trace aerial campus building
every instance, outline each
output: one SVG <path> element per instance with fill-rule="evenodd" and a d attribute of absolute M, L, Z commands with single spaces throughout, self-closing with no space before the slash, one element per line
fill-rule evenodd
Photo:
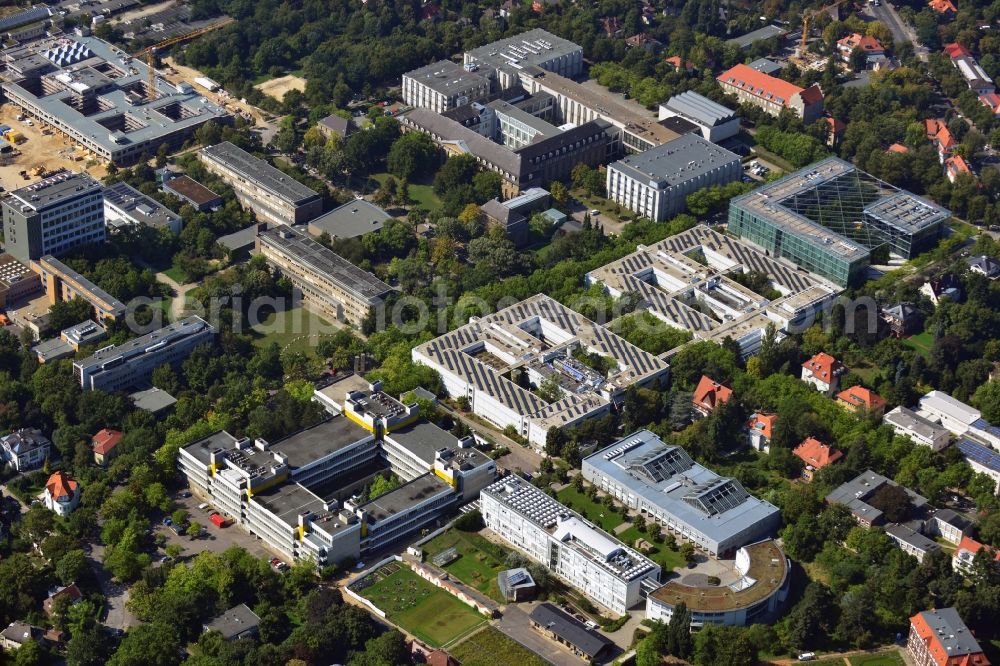
<path fill-rule="evenodd" d="M 73 363 L 74 375 L 84 391 L 94 390 L 115 391 L 126 389 L 148 380 L 156 368 L 163 365 L 179 365 L 198 345 L 211 343 L 217 331 L 201 317 L 193 316 L 176 322 L 150 333 L 133 339 L 119 345 L 111 345 L 98 350 L 91 356 Z"/>
<path fill-rule="evenodd" d="M 641 296 L 640 307 L 668 325 L 692 332 L 695 339 L 721 342 L 727 336 L 738 342 L 744 355 L 749 356 L 757 352 L 769 324 L 780 330 L 810 325 L 815 315 L 841 291 L 759 251 L 747 244 L 701 224 L 650 246 L 641 246 L 633 253 L 588 273 L 585 277 L 586 285 L 600 284 L 615 299 L 632 292 Z M 770 300 L 748 289 L 732 278 L 752 271 L 764 274 L 782 297 Z"/>
<path fill-rule="evenodd" d="M 576 77 L 583 72 L 583 47 L 541 29 L 536 28 L 512 37 L 502 39 L 464 53 L 464 66 L 495 82 L 496 87 L 508 89 L 517 83 L 519 73 L 530 67 L 538 68 L 567 77 Z"/>
<path fill-rule="evenodd" d="M 238 199 L 244 206 L 253 210 L 262 221 L 288 225 L 308 222 L 321 213 L 323 204 L 321 195 L 264 161 L 253 156 L 230 142 L 224 142 L 201 149 L 197 155 L 209 171 L 215 174 L 232 187 Z"/>
<path fill-rule="evenodd" d="M 318 313 L 333 320 L 346 321 L 358 327 L 369 314 L 392 291 L 391 287 L 370 273 L 361 269 L 324 246 L 299 229 L 283 226 L 260 232 L 257 237 L 257 246 L 262 255 L 283 274 L 302 292 L 305 302 L 318 309 Z"/>
<path fill-rule="evenodd" d="M 471 103 L 489 95 L 491 87 L 491 79 L 477 73 L 479 66 L 471 63 L 464 67 L 449 60 L 442 60 L 406 73 L 402 80 L 402 96 L 407 105 L 417 108 L 425 108 L 440 114 L 451 109 Z"/>
<path fill-rule="evenodd" d="M 695 462 L 682 448 L 664 443 L 658 436 L 646 429 L 632 434 L 582 460 L 582 471 L 584 478 L 631 509 L 638 510 L 713 556 L 733 553 L 743 546 L 754 543 L 772 535 L 780 524 L 780 511 L 771 504 L 751 496 L 737 480 L 719 476 Z"/>
<path fill-rule="evenodd" d="M 474 413 L 501 428 L 512 427 L 535 447 L 544 446 L 549 428 L 570 427 L 587 419 L 601 416 L 623 400 L 625 391 L 631 386 L 648 386 L 666 378 L 669 368 L 665 362 L 631 344 L 605 328 L 544 295 L 539 294 L 490 315 L 471 318 L 468 324 L 414 348 L 411 355 L 414 361 L 437 370 L 448 393 L 453 397 L 466 396 Z M 614 362 L 606 376 L 577 359 L 580 353 L 598 353 Z M 549 377 L 558 382 L 559 399 L 550 402 L 531 390 L 542 385 Z"/>
<path fill-rule="evenodd" d="M 127 306 L 85 277 L 51 255 L 46 255 L 31 263 L 32 267 L 41 277 L 42 285 L 51 305 L 77 298 L 85 300 L 93 309 L 95 318 L 99 323 L 107 319 L 118 320 L 126 314 Z"/>
<path fill-rule="evenodd" d="M 148 69 L 144 62 L 95 37 L 70 36 L 64 34 L 5 49 L 2 53 L 5 67 L 0 82 L 4 97 L 28 114 L 57 129 L 101 159 L 121 165 L 136 163 L 143 155 L 154 156 L 162 143 L 176 149 L 207 121 L 226 122 L 231 118 L 227 112 L 198 93 L 188 83 L 172 84 L 155 76 L 154 91 L 148 89 Z"/>
<path fill-rule="evenodd" d="M 693 91 L 688 91 L 672 96 L 669 100 L 659 106 L 659 120 L 665 120 L 669 118 L 681 118 L 696 125 L 704 138 L 715 143 L 722 141 L 738 134 L 740 125 L 739 117 L 734 111 L 703 96 Z"/>
<path fill-rule="evenodd" d="M 339 563 L 396 544 L 474 498 L 496 478 L 496 463 L 473 447 L 471 436 L 462 440 L 420 419 L 417 405 L 404 405 L 381 391 L 378 384 L 342 388 L 335 384 L 316 397 L 332 414 L 327 420 L 273 443 L 261 440 L 238 439 L 222 431 L 181 448 L 178 464 L 194 491 L 243 528 L 292 560 L 312 560 L 320 566 Z M 404 483 L 379 497 L 367 499 L 363 492 L 374 477 L 391 472 Z"/>
<path fill-rule="evenodd" d="M 105 240 L 106 236 L 101 183 L 87 174 L 64 171 L 32 184 L 15 190 L 2 203 L 3 227 L 6 251 L 25 264 L 46 255 L 60 255 L 80 246 Z"/>
<path fill-rule="evenodd" d="M 510 475 L 483 490 L 481 494 L 481 511 L 485 525 L 506 541 L 545 566 L 561 579 L 594 601 L 617 613 L 623 613 L 640 602 L 643 593 L 659 586 L 660 566 L 630 548 L 518 476 Z"/>
<path fill-rule="evenodd" d="M 181 217 L 154 199 L 146 195 L 124 182 L 119 182 L 105 188 L 103 193 L 104 203 L 104 213 L 106 225 L 118 229 L 134 226 L 146 226 L 156 229 L 168 229 L 171 233 L 178 234 L 182 231 L 183 221 Z"/>
<path fill-rule="evenodd" d="M 740 180 L 742 173 L 739 156 L 710 142 L 698 134 L 687 134 L 637 154 L 629 155 L 607 166 L 606 186 L 609 199 L 638 215 L 659 222 L 674 216 L 686 209 L 686 197 L 699 189 L 723 185 Z"/>
<path fill-rule="evenodd" d="M 760 246 L 775 256 L 785 258 L 805 269 L 843 286 L 855 283 L 862 278 L 875 251 L 882 250 L 899 257 L 910 258 L 931 247 L 937 242 L 950 212 L 928 200 L 883 182 L 839 158 L 830 157 L 731 200 L 729 211 L 728 229 L 735 234 Z"/>
<path fill-rule="evenodd" d="M 720 585 L 707 585 L 700 574 L 685 574 L 670 580 L 647 596 L 646 619 L 668 623 L 677 605 L 684 603 L 691 614 L 691 627 L 700 627 L 706 624 L 746 626 L 774 617 L 787 599 L 791 581 L 789 561 L 776 541 L 768 539 L 738 548 L 732 567 L 720 572 Z"/>

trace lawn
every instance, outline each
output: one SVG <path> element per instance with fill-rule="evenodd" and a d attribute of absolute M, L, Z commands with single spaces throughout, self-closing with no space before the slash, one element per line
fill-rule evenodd
<path fill-rule="evenodd" d="M 464 666 L 507 666 L 512 663 L 521 666 L 548 666 L 548 663 L 499 631 L 490 626 L 482 631 L 478 632 L 450 648 L 449 652 Z"/>
<path fill-rule="evenodd" d="M 421 183 L 409 182 L 408 189 L 409 196 L 414 206 L 425 209 L 432 213 L 439 210 L 442 204 L 438 196 L 434 193 L 433 188 L 429 183 Z M 380 186 L 384 183 L 390 174 L 384 173 L 373 174 L 372 179 L 377 181 Z"/>
<path fill-rule="evenodd" d="M 588 520 L 610 533 L 618 526 L 626 521 L 621 513 L 611 511 L 598 501 L 591 500 L 586 494 L 578 491 L 571 484 L 557 494 L 559 501 L 582 515 Z"/>
<path fill-rule="evenodd" d="M 359 591 L 361 595 L 371 600 L 377 607 L 386 612 L 388 619 L 409 633 L 432 646 L 439 647 L 452 641 L 487 621 L 484 617 L 455 597 L 419 577 L 409 568 L 394 564 L 383 569 L 394 568 L 393 572 L 371 586 Z"/>
<path fill-rule="evenodd" d="M 169 268 L 162 271 L 162 273 L 179 284 L 185 284 L 190 280 L 187 274 L 183 269 L 176 265 L 173 265 Z"/>
<path fill-rule="evenodd" d="M 889 652 L 880 654 L 850 657 L 848 662 L 853 666 L 904 666 L 905 663 L 898 652 Z"/>
<path fill-rule="evenodd" d="M 617 538 L 630 547 L 634 547 L 636 540 L 641 538 L 653 544 L 653 550 L 645 555 L 661 566 L 665 573 L 674 569 L 685 565 L 685 560 L 678 550 L 671 550 L 665 545 L 658 545 L 650 539 L 648 534 L 639 531 L 634 525 L 617 536 Z"/>
<path fill-rule="evenodd" d="M 422 546 L 427 554 L 426 562 L 430 562 L 433 556 L 448 548 L 455 547 L 460 555 L 457 559 L 442 568 L 458 580 L 472 587 L 500 603 L 505 601 L 500 592 L 497 582 L 497 574 L 506 568 L 504 561 L 508 551 L 492 543 L 475 533 L 465 532 L 452 528 Z"/>
<path fill-rule="evenodd" d="M 336 332 L 339 328 L 299 305 L 289 310 L 278 312 L 269 312 L 257 323 L 251 322 L 252 331 L 256 338 L 253 344 L 263 347 L 275 341 L 283 352 L 286 349 L 308 353 L 313 352 L 319 338 Z"/>
<path fill-rule="evenodd" d="M 757 156 L 787 172 L 795 171 L 796 169 L 793 165 L 783 158 L 757 144 L 753 149 Z"/>
<path fill-rule="evenodd" d="M 934 337 L 930 332 L 926 332 L 911 336 L 903 340 L 904 344 L 912 348 L 926 359 L 930 359 L 930 355 L 934 342 Z"/>

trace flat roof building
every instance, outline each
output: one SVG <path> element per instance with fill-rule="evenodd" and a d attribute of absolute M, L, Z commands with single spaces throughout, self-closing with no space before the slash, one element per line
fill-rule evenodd
<path fill-rule="evenodd" d="M 242 640 L 240 639 L 255 637 L 259 631 L 260 618 L 245 604 L 239 604 L 203 625 L 203 632 L 215 631 L 219 632 L 225 641 Z"/>
<path fill-rule="evenodd" d="M 268 261 L 291 280 L 294 286 L 301 290 L 304 300 L 318 309 L 320 314 L 336 321 L 346 321 L 357 326 L 392 292 L 392 288 L 370 273 L 361 269 L 311 238 L 304 232 L 286 225 L 259 233 L 257 241 L 258 249 Z"/>
<path fill-rule="evenodd" d="M 119 345 L 112 345 L 98 350 L 92 356 L 74 362 L 74 374 L 84 391 L 93 390 L 116 391 L 132 387 L 141 382 L 148 380 L 155 368 L 164 365 L 179 365 L 198 345 L 211 343 L 216 333 L 215 328 L 199 317 L 193 316 Z"/>
<path fill-rule="evenodd" d="M 734 111 L 703 96 L 693 91 L 688 91 L 673 96 L 659 107 L 659 120 L 676 117 L 692 123 L 698 127 L 699 131 L 705 139 L 717 143 L 736 135 L 739 131 L 740 123 L 739 118 Z"/>
<path fill-rule="evenodd" d="M 234 189 L 237 197 L 244 206 L 251 209 L 264 221 L 289 225 L 307 222 L 322 213 L 322 196 L 278 169 L 229 142 L 223 142 L 200 150 L 199 157 L 209 170 L 217 175 Z"/>
<path fill-rule="evenodd" d="M 850 481 L 843 484 L 832 491 L 824 498 L 828 504 L 844 504 L 852 513 L 857 521 L 865 527 L 879 525 L 885 522 L 883 512 L 865 501 L 874 495 L 878 490 L 887 485 L 901 487 L 907 494 L 914 510 L 922 510 L 928 505 L 927 500 L 913 491 L 898 484 L 884 476 L 871 471 L 867 470 Z"/>
<path fill-rule="evenodd" d="M 911 410 L 902 406 L 898 406 L 883 416 L 883 422 L 891 426 L 898 435 L 909 437 L 914 443 L 929 447 L 936 451 L 944 449 L 950 441 L 951 434 L 948 429 L 941 426 Z"/>
<path fill-rule="evenodd" d="M 473 62 L 463 66 L 448 60 L 442 60 L 411 71 L 404 74 L 402 80 L 402 97 L 409 106 L 424 108 L 440 113 L 471 103 L 489 95 L 491 86 L 490 78 L 477 72 L 479 65 Z"/>
<path fill-rule="evenodd" d="M 731 200 L 728 225 L 729 231 L 762 247 L 773 255 L 785 258 L 805 269 L 843 286 L 862 280 L 874 250 L 885 247 L 890 254 L 908 259 L 934 246 L 951 212 L 928 200 L 895 187 L 872 176 L 843 160 L 832 156 Z"/>
<path fill-rule="evenodd" d="M 592 600 L 617 613 L 623 613 L 640 602 L 644 581 L 658 582 L 661 569 L 657 564 L 630 548 L 521 478 L 511 474 L 481 492 L 481 510 L 486 526 L 507 542 L 548 568 L 556 576 Z"/>
<path fill-rule="evenodd" d="M 17 302 L 39 291 L 41 286 L 38 274 L 9 254 L 0 252 L 0 309 L 6 307 L 8 303 Z"/>
<path fill-rule="evenodd" d="M 640 216 L 659 222 L 674 216 L 686 209 L 686 196 L 703 188 L 723 185 L 739 180 L 742 175 L 739 156 L 712 143 L 698 135 L 688 134 L 640 153 L 627 156 L 607 166 L 606 186 L 609 199 Z"/>
<path fill-rule="evenodd" d="M 549 428 L 569 428 L 589 418 L 597 418 L 609 412 L 613 403 L 621 403 L 629 386 L 649 386 L 666 377 L 669 367 L 665 362 L 619 337 L 603 326 L 586 318 L 545 295 L 538 294 L 493 314 L 471 318 L 467 325 L 413 348 L 412 360 L 439 371 L 448 395 L 468 397 L 474 413 L 501 428 L 512 426 L 535 447 L 543 447 Z M 510 378 L 514 369 L 524 373 L 528 383 L 537 387 L 550 376 L 558 380 L 560 397 L 550 403 Z M 578 361 L 573 355 L 576 350 L 601 354 L 614 364 L 606 376 Z"/>
<path fill-rule="evenodd" d="M 62 132 L 101 159 L 120 165 L 134 164 L 142 155 L 154 156 L 161 144 L 177 149 L 207 121 L 227 123 L 232 119 L 223 108 L 199 94 L 187 83 L 174 84 L 154 76 L 154 91 L 148 91 L 148 71 L 146 63 L 95 37 L 61 34 L 7 49 L 3 53 L 6 66 L 0 85 L 6 98 L 46 124 Z"/>
<path fill-rule="evenodd" d="M 193 206 L 197 211 L 202 212 L 221 206 L 223 202 L 222 197 L 186 175 L 182 174 L 164 180 L 162 187 L 164 191 L 179 198 Z"/>
<path fill-rule="evenodd" d="M 582 47 L 540 28 L 535 28 L 511 37 L 501 39 L 469 51 L 464 54 L 464 65 L 479 65 L 478 73 L 497 81 L 500 88 L 509 88 L 517 81 L 518 73 L 527 67 L 536 67 L 568 77 L 578 76 L 583 70 L 583 51 Z"/>
<path fill-rule="evenodd" d="M 782 38 L 787 34 L 787 30 L 778 26 L 772 25 L 768 25 L 763 27 L 731 39 L 726 42 L 730 44 L 737 46 L 744 51 L 757 42 L 773 38 Z"/>
<path fill-rule="evenodd" d="M 156 387 L 132 393 L 128 396 L 136 409 L 140 409 L 151 413 L 155 415 L 164 413 L 169 410 L 176 404 L 177 400 L 167 392 Z"/>
<path fill-rule="evenodd" d="M 120 228 L 131 225 L 144 225 L 156 229 L 165 228 L 176 234 L 181 233 L 183 221 L 181 217 L 154 199 L 146 195 L 124 182 L 120 182 L 103 189 L 105 224 L 116 228 Z"/>
<path fill-rule="evenodd" d="M 80 246 L 104 241 L 106 236 L 103 210 L 102 185 L 88 174 L 64 171 L 32 184 L 15 190 L 2 201 L 3 228 L 6 251 L 25 264 L 46 255 L 60 255 Z"/>
<path fill-rule="evenodd" d="M 41 276 L 43 288 L 51 305 L 77 298 L 85 300 L 91 307 L 97 320 L 118 320 L 126 314 L 127 306 L 85 277 L 51 255 L 45 255 L 32 264 L 33 268 Z"/>
<path fill-rule="evenodd" d="M 734 552 L 743 546 L 772 535 L 780 525 L 780 512 L 774 505 L 751 496 L 737 480 L 720 476 L 697 463 L 680 447 L 667 444 L 651 431 L 642 429 L 583 459 L 582 470 L 584 478 L 631 509 L 639 510 L 713 556 Z"/>
<path fill-rule="evenodd" d="M 381 208 L 363 199 L 354 199 L 308 222 L 308 232 L 316 237 L 326 232 L 332 238 L 338 238 L 342 239 L 360 237 L 370 232 L 379 231 L 387 220 L 392 219 L 390 215 Z"/>

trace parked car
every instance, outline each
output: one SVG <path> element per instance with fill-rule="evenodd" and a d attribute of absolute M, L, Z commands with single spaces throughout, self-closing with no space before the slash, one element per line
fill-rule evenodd
<path fill-rule="evenodd" d="M 817 658 L 815 652 L 807 652 L 799 655 L 798 658 L 799 661 L 811 661 Z"/>

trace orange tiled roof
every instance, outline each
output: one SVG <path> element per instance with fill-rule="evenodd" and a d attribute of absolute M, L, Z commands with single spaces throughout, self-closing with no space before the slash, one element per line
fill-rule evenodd
<path fill-rule="evenodd" d="M 806 464 L 811 466 L 817 470 L 835 462 L 843 457 L 842 452 L 822 443 L 814 438 L 808 437 L 793 450 L 793 454 L 803 460 Z"/>
<path fill-rule="evenodd" d="M 732 390 L 704 375 L 703 375 L 700 380 L 694 393 L 693 400 L 694 404 L 703 408 L 708 411 L 713 411 L 715 407 L 728 401 L 732 395 Z"/>
<path fill-rule="evenodd" d="M 78 483 L 72 479 L 64 472 L 60 470 L 51 475 L 46 484 L 46 490 L 50 496 L 58 500 L 62 498 L 71 498 L 75 493 L 78 487 Z"/>
<path fill-rule="evenodd" d="M 838 47 L 851 51 L 859 47 L 867 52 L 884 52 L 884 48 L 876 38 L 858 33 L 854 33 L 843 38 L 837 42 Z"/>
<path fill-rule="evenodd" d="M 967 551 L 973 556 L 981 550 L 981 549 L 986 548 L 988 552 L 993 552 L 995 560 L 1000 561 L 1000 550 L 995 550 L 967 536 L 963 535 L 961 540 L 953 554 L 953 558 L 957 558 L 962 550 Z"/>
<path fill-rule="evenodd" d="M 908 147 L 902 144 L 898 143 L 894 143 L 887 148 L 887 152 L 903 154 L 909 153 L 910 151 Z"/>
<path fill-rule="evenodd" d="M 972 53 L 970 51 L 960 44 L 954 42 L 945 45 L 942 51 L 952 59 L 955 59 L 961 57 L 972 57 Z"/>
<path fill-rule="evenodd" d="M 780 99 L 783 106 L 787 106 L 793 96 L 804 92 L 802 88 L 794 84 L 758 71 L 744 64 L 738 64 L 717 76 L 717 81 L 727 85 L 731 85 L 751 93 L 759 97 L 773 101 Z"/>
<path fill-rule="evenodd" d="M 823 119 L 830 125 L 831 129 L 835 135 L 841 134 L 846 128 L 846 124 L 834 118 L 828 116 Z"/>
<path fill-rule="evenodd" d="M 682 61 L 680 56 L 672 56 L 665 59 L 666 63 L 671 65 L 677 70 L 682 69 Z M 694 63 L 690 61 L 686 61 L 686 66 L 685 64 L 684 69 L 689 70 L 694 70 L 696 67 Z"/>
<path fill-rule="evenodd" d="M 832 356 L 824 352 L 819 352 L 803 364 L 803 368 L 809 370 L 814 377 L 823 381 L 829 383 L 833 376 L 843 368 L 842 364 Z"/>
<path fill-rule="evenodd" d="M 927 5 L 934 11 L 939 14 L 952 13 L 952 14 L 957 13 L 957 9 L 951 0 L 930 0 Z"/>
<path fill-rule="evenodd" d="M 92 442 L 94 452 L 100 454 L 105 455 L 114 449 L 122 439 L 123 433 L 117 430 L 103 429 L 94 435 Z"/>
<path fill-rule="evenodd" d="M 964 173 L 967 174 L 972 174 L 972 171 L 964 159 L 959 155 L 955 155 L 945 160 L 945 165 L 949 172 L 955 175 Z"/>
<path fill-rule="evenodd" d="M 1000 95 L 994 92 L 989 92 L 979 95 L 980 102 L 992 110 L 996 114 L 1000 113 Z"/>
<path fill-rule="evenodd" d="M 749 429 L 759 433 L 769 440 L 772 438 L 773 428 L 778 415 L 770 414 L 754 413 L 746 424 Z"/>
<path fill-rule="evenodd" d="M 886 401 L 874 392 L 859 385 L 855 385 L 839 393 L 837 399 L 855 408 L 862 408 L 870 410 L 875 409 L 883 409 L 886 405 Z"/>
<path fill-rule="evenodd" d="M 927 622 L 922 613 L 919 613 L 910 618 L 911 625 L 926 646 L 936 666 L 990 666 L 990 663 L 982 652 L 960 655 L 951 655 L 942 643 L 932 627 Z"/>

